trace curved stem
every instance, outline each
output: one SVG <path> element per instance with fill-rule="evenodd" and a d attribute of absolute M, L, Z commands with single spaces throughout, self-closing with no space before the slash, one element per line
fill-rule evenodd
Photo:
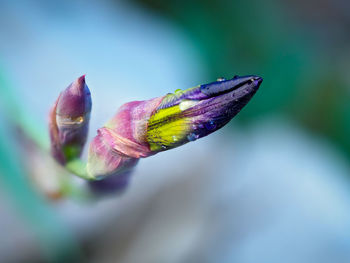
<path fill-rule="evenodd" d="M 78 158 L 76 158 L 66 163 L 66 164 L 64 167 L 70 172 L 83 179 L 93 181 L 97 179 L 87 173 L 86 164 L 87 163 Z"/>

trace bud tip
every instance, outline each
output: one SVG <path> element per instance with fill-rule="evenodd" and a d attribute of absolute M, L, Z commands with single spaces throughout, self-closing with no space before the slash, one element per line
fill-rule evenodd
<path fill-rule="evenodd" d="M 86 74 L 82 75 L 82 76 L 78 78 L 78 83 L 83 85 L 84 83 L 85 85 L 85 78 Z"/>

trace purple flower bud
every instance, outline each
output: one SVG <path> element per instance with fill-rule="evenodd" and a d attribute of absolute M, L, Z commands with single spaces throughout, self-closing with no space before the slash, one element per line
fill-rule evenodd
<path fill-rule="evenodd" d="M 182 91 L 177 91 L 173 94 L 168 94 L 154 112 L 148 122 L 147 131 L 147 141 L 152 152 L 157 152 L 171 149 L 211 134 L 225 125 L 247 104 L 258 89 L 263 79 L 256 76 L 247 76 L 241 77 L 235 76 L 233 79 L 227 80 L 221 78 L 212 83 L 202 85 Z"/>
<path fill-rule="evenodd" d="M 51 141 L 51 152 L 53 156 L 59 163 L 64 164 L 68 161 L 80 156 L 87 137 L 91 108 L 92 105 L 90 92 L 85 82 L 85 75 L 83 75 L 68 86 L 59 96 L 50 112 L 49 119 L 49 129 Z"/>
<path fill-rule="evenodd" d="M 145 101 L 135 101 L 124 104 L 110 121 L 102 128 L 98 130 L 98 134 L 90 145 L 87 168 L 88 175 L 95 178 L 102 178 L 113 175 L 117 175 L 130 170 L 135 166 L 139 158 L 144 158 L 162 151 L 174 148 L 208 135 L 222 127 L 230 121 L 249 101 L 258 89 L 263 79 L 256 76 L 250 76 L 240 77 L 236 76 L 231 80 L 219 79 L 215 82 L 199 86 L 182 91 L 178 90 L 173 94 Z"/>

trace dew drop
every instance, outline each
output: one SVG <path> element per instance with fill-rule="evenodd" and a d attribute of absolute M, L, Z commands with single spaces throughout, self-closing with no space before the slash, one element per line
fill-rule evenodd
<path fill-rule="evenodd" d="M 179 107 L 182 112 L 183 111 L 195 106 L 198 103 L 195 101 L 189 100 L 185 100 L 183 101 L 179 104 Z"/>
<path fill-rule="evenodd" d="M 187 137 L 188 140 L 192 142 L 193 141 L 197 140 L 199 137 L 200 136 L 194 133 L 190 133 Z"/>
<path fill-rule="evenodd" d="M 214 130 L 216 127 L 216 125 L 214 121 L 210 121 L 206 123 L 205 124 L 205 128 L 210 131 Z"/>
<path fill-rule="evenodd" d="M 84 121 L 84 117 L 82 116 L 76 117 L 78 118 L 64 117 L 58 116 L 57 121 L 58 125 L 78 125 L 83 123 Z"/>
<path fill-rule="evenodd" d="M 218 77 L 220 78 L 217 78 L 217 81 L 221 82 L 226 80 L 226 79 L 222 77 Z"/>
<path fill-rule="evenodd" d="M 82 116 L 79 117 L 74 120 L 76 123 L 82 123 L 84 121 L 84 117 Z"/>

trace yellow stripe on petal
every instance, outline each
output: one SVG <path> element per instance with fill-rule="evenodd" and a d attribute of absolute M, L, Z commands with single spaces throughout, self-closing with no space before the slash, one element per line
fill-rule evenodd
<path fill-rule="evenodd" d="M 179 104 L 171 107 L 159 110 L 153 115 L 151 117 L 148 124 L 147 137 L 148 142 L 150 146 L 150 151 L 161 151 L 166 149 L 175 147 L 181 145 L 185 142 L 187 136 L 190 130 L 190 119 L 183 117 Z"/>

